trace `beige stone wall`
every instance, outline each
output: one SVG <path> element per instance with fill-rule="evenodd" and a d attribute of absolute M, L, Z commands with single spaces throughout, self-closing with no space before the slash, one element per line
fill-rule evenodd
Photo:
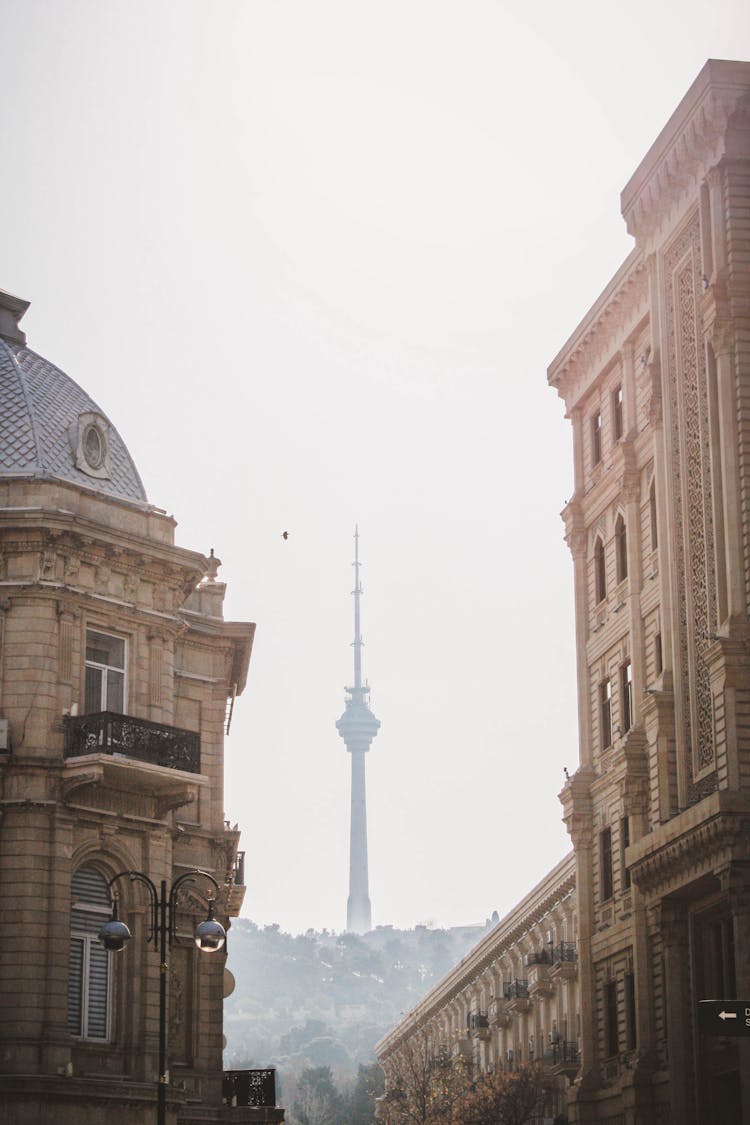
<path fill-rule="evenodd" d="M 750 377 L 745 352 L 748 301 L 747 250 L 750 65 L 708 63 L 623 193 L 623 212 L 636 239 L 636 249 L 550 368 L 550 380 L 564 398 L 574 427 L 575 493 L 564 514 L 576 575 L 578 672 L 582 691 L 581 766 L 561 794 L 578 861 L 581 932 L 589 937 L 588 980 L 592 1016 L 582 1036 L 582 1073 L 571 1100 L 571 1120 L 673 1120 L 699 1122 L 750 1115 L 750 1074 L 745 1050 L 732 1044 L 720 1064 L 696 1031 L 697 1002 L 714 988 L 738 996 L 750 983 L 745 968 L 706 952 L 718 932 L 739 935 L 750 868 L 739 825 L 747 806 L 745 750 L 747 668 L 746 519 L 740 503 L 744 474 L 741 445 L 747 411 L 743 387 Z M 622 378 L 627 427 L 618 441 L 605 420 L 613 381 Z M 626 658 L 632 662 L 632 726 L 625 730 L 621 669 Z M 627 530 L 627 578 L 617 573 L 615 523 L 620 515 Z M 605 545 L 606 594 L 596 587 L 596 537 Z M 611 740 L 604 736 L 602 686 L 611 684 Z M 592 418 L 602 413 L 601 457 L 594 463 Z M 626 997 L 625 978 L 635 975 L 635 1006 Z"/>
<path fill-rule="evenodd" d="M 76 1040 L 68 1032 L 67 1007 L 72 873 L 83 864 L 93 865 L 106 879 L 127 868 L 145 871 L 158 887 L 193 867 L 211 872 L 221 887 L 216 913 L 226 925 L 241 903 L 241 889 L 231 886 L 239 832 L 228 830 L 223 815 L 223 735 L 227 697 L 244 686 L 254 626 L 222 621 L 223 583 L 202 579 L 209 564 L 203 555 L 174 546 L 174 521 L 151 507 L 114 500 L 63 482 L 19 480 L 0 482 L 0 716 L 9 722 L 9 751 L 0 753 L 0 903 L 0 1115 L 17 1122 L 40 1120 L 34 1083 L 47 1089 L 44 1112 L 72 1125 L 109 1115 L 108 1119 L 136 1123 L 153 1116 L 158 1042 L 159 957 L 147 940 L 151 917 L 143 887 L 120 880 L 120 913 L 134 934 L 124 952 L 112 957 L 111 1035 L 108 1042 Z M 200 956 L 190 940 L 194 921 L 205 917 L 208 887 L 196 884 L 179 896 L 178 944 L 172 949 L 170 976 L 169 1043 L 178 1104 L 190 1096 L 221 1112 L 223 955 Z M 179 727 L 200 733 L 200 773 L 195 775 L 160 765 L 96 751 L 83 757 L 65 757 L 66 715 L 85 711 L 85 642 L 88 628 L 124 638 L 127 652 L 124 713 L 168 728 Z M 176 1122 L 177 1103 L 169 1111 Z"/>

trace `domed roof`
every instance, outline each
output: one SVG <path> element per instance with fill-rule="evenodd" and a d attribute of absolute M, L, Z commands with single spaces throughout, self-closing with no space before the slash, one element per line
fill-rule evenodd
<path fill-rule="evenodd" d="M 145 490 L 133 461 L 118 432 L 87 393 L 57 367 L 25 346 L 25 336 L 18 324 L 29 303 L 0 290 L 0 477 L 25 477 L 60 478 L 88 488 L 138 502 L 146 502 Z"/>

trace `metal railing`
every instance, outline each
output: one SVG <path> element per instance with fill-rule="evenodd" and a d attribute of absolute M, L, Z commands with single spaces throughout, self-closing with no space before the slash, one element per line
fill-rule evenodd
<path fill-rule="evenodd" d="M 561 962 L 577 962 L 577 952 L 575 943 L 567 942 L 561 942 L 552 948 L 552 961 L 554 965 Z"/>
<path fill-rule="evenodd" d="M 275 1068 L 257 1070 L 235 1070 L 223 1072 L 222 1093 L 222 1101 L 224 1105 L 246 1107 L 270 1108 L 276 1106 Z"/>
<path fill-rule="evenodd" d="M 578 1064 L 580 1060 L 580 1054 L 576 1043 L 566 1041 L 560 1041 L 549 1046 L 544 1054 L 544 1060 L 552 1065 L 569 1064 Z"/>
<path fill-rule="evenodd" d="M 551 961 L 550 954 L 544 949 L 527 954 L 526 965 L 547 964 Z"/>
<path fill-rule="evenodd" d="M 528 981 L 516 979 L 512 982 L 504 983 L 503 993 L 504 998 L 509 1000 L 516 999 L 529 999 Z"/>
<path fill-rule="evenodd" d="M 122 756 L 156 765 L 193 773 L 200 773 L 200 737 L 199 733 L 112 712 L 101 712 L 80 716 L 70 717 L 66 720 L 64 754 L 66 758 L 97 753 Z"/>
<path fill-rule="evenodd" d="M 481 1030 L 489 1028 L 489 1021 L 487 1013 L 479 1012 L 471 1012 L 468 1017 L 467 1025 L 470 1030 Z"/>

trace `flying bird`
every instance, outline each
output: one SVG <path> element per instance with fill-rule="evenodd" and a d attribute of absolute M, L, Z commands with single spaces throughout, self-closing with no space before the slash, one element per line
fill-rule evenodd
<path fill-rule="evenodd" d="M 289 536 L 289 535 L 288 531 L 284 530 L 282 534 L 282 539 L 287 540 Z"/>

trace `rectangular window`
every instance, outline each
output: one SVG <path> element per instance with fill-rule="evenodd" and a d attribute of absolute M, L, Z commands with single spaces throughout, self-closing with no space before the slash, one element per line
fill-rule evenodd
<path fill-rule="evenodd" d="M 613 868 L 612 845 L 612 834 L 611 827 L 607 827 L 600 834 L 600 881 L 602 902 L 613 898 Z"/>
<path fill-rule="evenodd" d="M 599 685 L 600 723 L 601 749 L 606 749 L 611 745 L 612 741 L 611 702 L 611 681 L 608 678 Z"/>
<path fill-rule="evenodd" d="M 606 1052 L 607 1056 L 613 1056 L 618 1054 L 619 1048 L 617 995 L 617 982 L 613 980 L 606 983 L 605 988 L 605 1026 Z"/>
<path fill-rule="evenodd" d="M 622 385 L 618 385 L 612 395 L 612 414 L 613 438 L 616 443 L 623 435 L 623 394 Z"/>
<path fill-rule="evenodd" d="M 624 975 L 624 997 L 626 1021 L 626 1049 L 631 1050 L 635 1049 L 637 1045 L 636 1011 L 635 988 L 635 979 L 634 974 L 631 970 Z"/>
<path fill-rule="evenodd" d="M 661 633 L 656 633 L 654 640 L 654 647 L 655 667 L 657 676 L 661 675 L 663 670 L 662 639 Z"/>
<path fill-rule="evenodd" d="M 601 438 L 601 412 L 597 411 L 592 417 L 591 422 L 592 463 L 592 465 L 596 465 L 600 462 L 602 453 Z"/>
<path fill-rule="evenodd" d="M 629 659 L 621 666 L 620 673 L 621 717 L 621 729 L 623 735 L 632 728 L 632 666 Z"/>
<path fill-rule="evenodd" d="M 621 860 L 622 880 L 623 889 L 626 890 L 631 886 L 631 880 L 630 873 L 625 863 L 625 851 L 630 845 L 629 817 L 625 816 L 621 818 L 620 827 Z"/>
<path fill-rule="evenodd" d="M 90 714 L 107 711 L 123 714 L 125 702 L 125 661 L 126 643 L 123 638 L 88 629 L 86 633 L 85 690 L 85 713 Z"/>

